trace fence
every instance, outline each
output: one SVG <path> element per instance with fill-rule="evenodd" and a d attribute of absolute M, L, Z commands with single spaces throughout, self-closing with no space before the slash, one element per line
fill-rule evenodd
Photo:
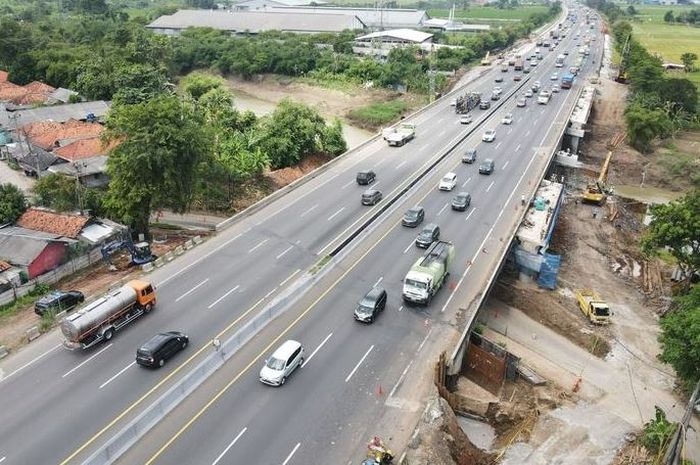
<path fill-rule="evenodd" d="M 53 284 L 59 280 L 99 261 L 102 256 L 99 248 L 95 248 L 89 253 L 71 260 L 62 265 L 27 282 L 19 286 L 15 287 L 0 294 L 0 305 L 4 305 L 10 303 L 16 299 L 25 295 L 32 291 L 37 284 Z"/>

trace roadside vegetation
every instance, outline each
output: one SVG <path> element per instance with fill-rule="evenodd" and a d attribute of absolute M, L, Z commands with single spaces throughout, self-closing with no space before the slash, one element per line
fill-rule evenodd
<path fill-rule="evenodd" d="M 409 106 L 404 101 L 396 100 L 395 101 L 375 103 L 364 107 L 353 110 L 349 113 L 349 118 L 353 121 L 357 122 L 361 126 L 368 124 L 375 127 L 387 124 L 396 120 Z"/>
<path fill-rule="evenodd" d="M 546 5 L 542 4 L 532 5 L 520 5 L 516 2 L 513 4 L 507 1 L 503 7 L 483 6 L 473 6 L 455 11 L 455 18 L 467 22 L 487 23 L 492 22 L 497 23 L 526 20 L 533 14 L 546 14 L 548 9 Z M 431 8 L 426 11 L 431 17 L 446 18 L 449 16 L 450 8 Z"/>

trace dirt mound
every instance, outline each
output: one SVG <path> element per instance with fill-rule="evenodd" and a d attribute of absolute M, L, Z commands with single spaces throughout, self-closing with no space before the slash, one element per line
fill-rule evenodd
<path fill-rule="evenodd" d="M 266 173 L 264 176 L 273 182 L 273 188 L 278 189 L 287 185 L 299 178 L 328 162 L 332 157 L 325 155 L 317 154 L 315 155 L 307 156 L 299 164 L 291 167 L 284 168 Z"/>

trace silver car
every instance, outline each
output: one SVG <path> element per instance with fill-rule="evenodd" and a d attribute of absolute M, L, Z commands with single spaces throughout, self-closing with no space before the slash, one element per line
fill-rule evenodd
<path fill-rule="evenodd" d="M 303 364 L 304 360 L 304 350 L 302 346 L 299 342 L 292 340 L 287 340 L 266 360 L 264 365 L 260 372 L 259 378 L 262 383 L 274 386 L 279 386 L 283 385 L 294 370 Z"/>

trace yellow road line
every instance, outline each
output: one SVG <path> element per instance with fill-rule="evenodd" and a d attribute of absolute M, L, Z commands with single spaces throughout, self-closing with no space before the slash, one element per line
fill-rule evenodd
<path fill-rule="evenodd" d="M 165 450 L 174 442 L 222 396 L 234 384 L 261 358 L 304 317 L 360 263 L 394 228 L 392 227 L 383 235 L 346 271 L 313 302 L 273 340 L 249 363 L 213 397 L 189 420 L 149 459 L 143 465 L 152 465 Z"/>
<path fill-rule="evenodd" d="M 179 366 L 128 407 L 120 414 L 111 421 L 58 465 L 67 465 L 69 462 L 93 443 L 101 436 L 132 411 L 157 390 L 205 350 L 211 347 L 210 342 L 207 342 L 191 356 Z M 264 299 L 260 299 L 252 306 L 222 330 L 214 337 L 220 338 L 233 327 L 263 302 Z M 292 275 L 297 273 L 295 271 Z"/>

